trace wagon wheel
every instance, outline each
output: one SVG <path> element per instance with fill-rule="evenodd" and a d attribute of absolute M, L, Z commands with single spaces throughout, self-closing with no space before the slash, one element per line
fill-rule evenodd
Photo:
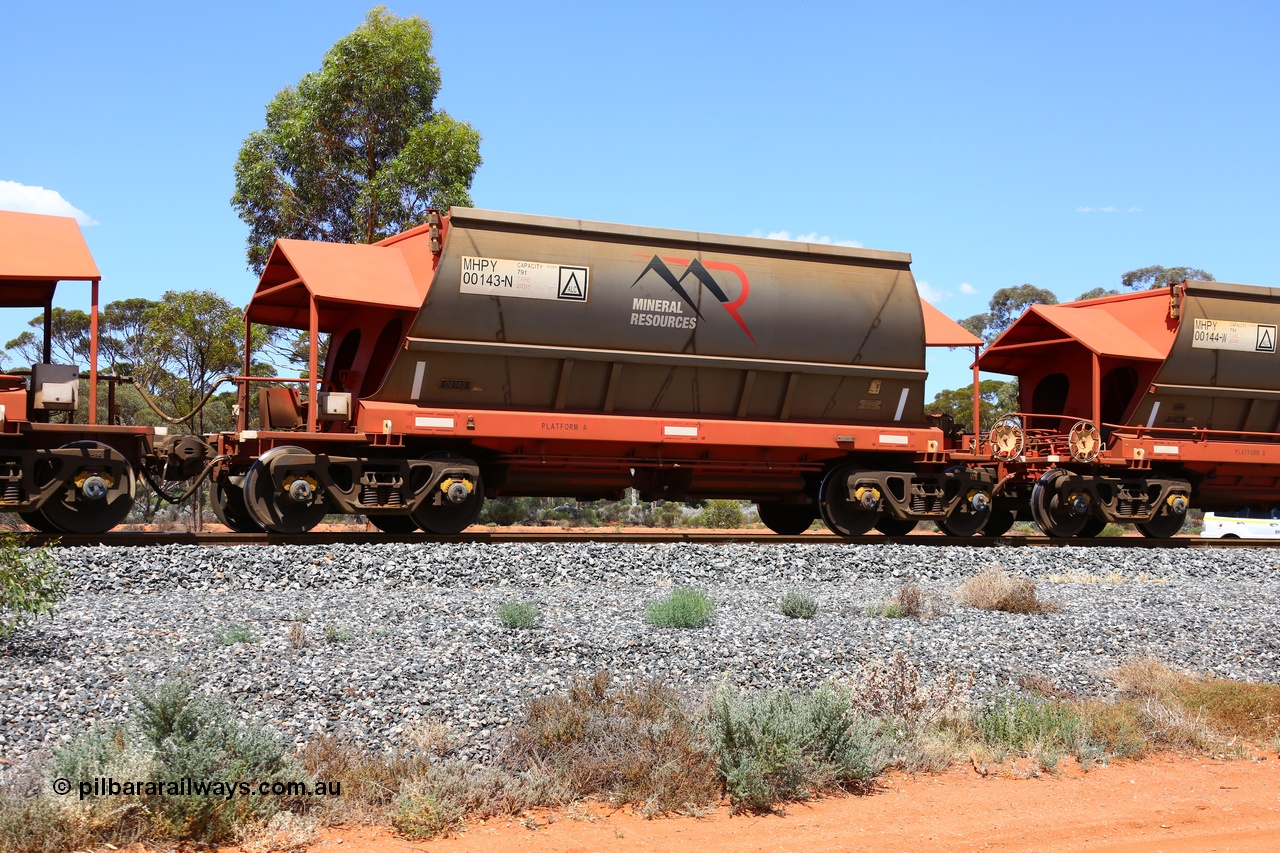
<path fill-rule="evenodd" d="M 786 504 L 775 501 L 761 501 L 757 506 L 759 518 L 768 529 L 780 535 L 799 535 L 805 532 L 817 517 L 818 509 L 814 504 Z"/>
<path fill-rule="evenodd" d="M 1071 495 L 1065 493 L 1064 488 L 1071 476 L 1069 472 L 1062 469 L 1051 469 L 1041 476 L 1033 488 L 1030 503 L 1030 507 L 1033 518 L 1047 536 L 1058 538 L 1069 538 L 1075 536 L 1085 527 L 1091 516 L 1086 512 L 1079 512 L 1070 503 Z"/>
<path fill-rule="evenodd" d="M 462 496 L 465 484 L 459 481 L 446 490 L 437 490 L 426 498 L 411 515 L 412 521 L 425 532 L 443 535 L 459 533 L 475 522 L 479 516 L 484 502 L 484 480 L 478 476 L 471 483 L 471 489 L 466 492 L 464 500 L 454 502 L 452 496 Z M 454 454 L 444 453 L 427 455 L 426 459 L 462 459 Z"/>
<path fill-rule="evenodd" d="M 983 536 L 1002 536 L 1010 530 L 1015 521 L 1014 513 L 1006 509 L 992 508 L 989 520 L 981 531 Z"/>
<path fill-rule="evenodd" d="M 400 535 L 411 534 L 419 529 L 417 522 L 409 515 L 391 515 L 379 514 L 366 516 L 370 524 L 382 532 Z"/>
<path fill-rule="evenodd" d="M 286 446 L 271 449 L 252 464 L 245 476 L 243 489 L 247 511 L 252 518 L 267 531 L 278 533 L 305 533 L 317 525 L 328 512 L 321 491 L 306 477 L 292 475 L 285 486 L 289 493 L 281 493 L 275 486 L 269 468 L 272 457 L 287 452 L 305 452 L 300 447 Z M 297 483 L 297 490 L 289 488 Z"/>
<path fill-rule="evenodd" d="M 39 510 L 34 510 L 30 511 L 17 513 L 19 516 L 27 525 L 40 532 L 49 533 L 56 533 L 61 532 L 49 522 Z"/>
<path fill-rule="evenodd" d="M 210 501 L 214 514 L 220 522 L 234 532 L 241 533 L 261 533 L 264 529 L 249 512 L 245 502 L 243 489 L 232 484 L 214 480 L 210 489 Z"/>
<path fill-rule="evenodd" d="M 988 439 L 993 456 L 1002 461 L 1009 461 L 1021 456 L 1025 447 L 1025 433 L 1017 419 L 1010 417 L 1000 418 L 989 433 Z"/>
<path fill-rule="evenodd" d="M 1175 513 L 1170 508 L 1166 514 L 1154 517 L 1151 521 L 1143 523 L 1136 523 L 1135 526 L 1142 535 L 1147 538 L 1160 539 L 1172 538 L 1180 531 L 1186 520 L 1186 515 Z"/>
<path fill-rule="evenodd" d="M 1076 536 L 1079 538 L 1094 538 L 1098 536 L 1108 524 L 1106 519 L 1091 515 L 1087 519 L 1085 524 Z"/>
<path fill-rule="evenodd" d="M 862 536 L 873 528 L 881 516 L 879 509 L 867 509 L 860 502 L 848 500 L 846 483 L 849 475 L 855 473 L 857 469 L 850 466 L 843 466 L 834 469 L 826 476 L 820 488 L 820 512 L 825 524 L 835 533 L 848 537 Z"/>
<path fill-rule="evenodd" d="M 911 519 L 897 519 L 884 515 L 875 523 L 875 529 L 879 531 L 886 536 L 905 536 L 912 532 L 918 524 L 917 520 Z"/>
<path fill-rule="evenodd" d="M 55 463 L 46 457 L 37 461 L 32 472 L 32 478 L 36 487 L 42 489 L 50 483 L 56 476 L 58 469 Z M 32 510 L 18 513 L 19 517 L 28 525 L 38 531 L 48 533 L 56 533 L 60 532 L 43 514 L 38 508 Z"/>
<path fill-rule="evenodd" d="M 69 533 L 96 534 L 107 532 L 123 521 L 132 509 L 136 490 L 136 478 L 130 465 L 123 455 L 109 446 L 95 441 L 78 441 L 65 445 L 62 449 L 78 449 L 81 453 L 79 458 L 63 456 L 63 464 L 72 467 L 71 475 L 40 508 L 38 512 L 54 529 Z"/>
<path fill-rule="evenodd" d="M 945 535 L 956 537 L 968 537 L 977 535 L 983 532 L 991 517 L 992 509 L 989 501 L 982 510 L 976 510 L 968 500 L 961 500 L 950 514 L 936 523 Z"/>
<path fill-rule="evenodd" d="M 1081 462 L 1090 462 L 1097 458 L 1101 450 L 1102 445 L 1100 432 L 1095 425 L 1087 421 L 1080 421 L 1073 426 L 1068 435 L 1068 442 L 1071 456 L 1075 460 Z"/>

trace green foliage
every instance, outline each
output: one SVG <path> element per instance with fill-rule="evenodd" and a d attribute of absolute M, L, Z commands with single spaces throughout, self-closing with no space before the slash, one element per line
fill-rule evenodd
<path fill-rule="evenodd" d="M 1201 269 L 1183 266 L 1167 268 L 1157 265 L 1153 265 L 1122 273 L 1121 282 L 1123 286 L 1132 290 L 1155 289 L 1167 286 L 1171 283 L 1179 283 L 1186 279 L 1209 281 L 1216 281 L 1213 275 Z"/>
<path fill-rule="evenodd" d="M 882 744 L 875 724 L 855 711 L 850 688 L 828 682 L 807 695 L 779 692 L 741 693 L 725 685 L 718 690 L 712 702 L 711 737 L 727 792 L 735 807 L 756 811 L 771 810 L 776 803 L 808 798 L 828 789 L 867 781 L 881 769 L 874 759 Z"/>
<path fill-rule="evenodd" d="M 979 383 L 980 403 L 980 427 L 983 432 L 988 431 L 1002 415 L 1019 410 L 1017 380 L 1007 381 L 988 379 Z M 933 402 L 926 406 L 926 413 L 949 415 L 958 427 L 967 432 L 972 430 L 973 399 L 972 386 L 941 391 L 936 394 Z"/>
<path fill-rule="evenodd" d="M 323 635 L 326 642 L 331 643 L 344 644 L 350 642 L 354 637 L 354 633 L 350 628 L 340 627 L 334 623 L 325 624 Z"/>
<path fill-rule="evenodd" d="M 1104 754 L 1104 747 L 1091 739 L 1084 718 L 1076 707 L 1067 702 L 1029 697 L 1019 694 L 1000 694 L 991 703 L 975 712 L 974 722 L 980 740 L 999 756 L 1010 754 L 1034 756 L 1043 767 L 1051 770 L 1061 755 L 1066 754 L 1090 757 Z"/>
<path fill-rule="evenodd" d="M 90 316 L 85 311 L 55 307 L 51 316 L 51 355 L 55 363 L 71 364 L 86 368 L 90 359 L 90 345 L 89 338 Z M 43 312 L 28 322 L 28 326 L 38 331 L 25 331 L 5 344 L 7 349 L 15 350 L 18 357 L 28 365 L 43 362 L 43 335 L 44 317 Z"/>
<path fill-rule="evenodd" d="M 184 414 L 193 409 L 210 388 L 217 377 L 226 374 L 239 374 L 243 368 L 243 351 L 244 328 L 243 311 L 212 291 L 169 291 L 146 311 L 144 319 L 158 340 L 155 345 L 166 374 L 156 382 L 163 402 Z M 206 423 L 207 412 L 203 409 L 193 426 L 196 432 L 203 434 L 213 425 Z M 232 424 L 228 420 L 216 425 L 221 429 L 231 428 Z"/>
<path fill-rule="evenodd" d="M 649 505 L 644 513 L 642 522 L 645 526 L 668 529 L 684 526 L 685 520 L 683 505 L 669 501 L 664 501 Z"/>
<path fill-rule="evenodd" d="M 0 638 L 7 636 L 21 626 L 43 614 L 51 613 L 57 603 L 65 596 L 67 588 L 67 575 L 56 562 L 48 548 L 26 549 L 11 535 L 2 535 L 0 539 Z"/>
<path fill-rule="evenodd" d="M 227 842 L 246 826 L 264 822 L 284 806 L 297 805 L 285 799 L 262 795 L 226 796 L 178 794 L 178 787 L 186 779 L 230 785 L 307 781 L 301 768 L 289 758 L 285 749 L 266 729 L 239 723 L 232 709 L 222 701 L 195 693 L 193 681 L 181 679 L 164 681 L 151 689 L 135 688 L 139 706 L 132 719 L 124 726 L 96 727 L 54 753 L 45 771 L 48 779 L 64 778 L 77 782 L 103 778 L 160 786 L 154 790 L 94 796 L 62 805 L 63 819 L 76 829 L 79 846 L 128 843 L 140 837 L 214 843 Z"/>
<path fill-rule="evenodd" d="M 537 627 L 542 620 L 537 603 L 512 599 L 501 604 L 498 608 L 497 613 L 500 624 L 507 630 L 519 630 Z"/>
<path fill-rule="evenodd" d="M 235 623 L 224 626 L 214 633 L 217 644 L 226 646 L 241 643 L 256 643 L 261 641 L 261 637 L 255 633 L 248 624 Z"/>
<path fill-rule="evenodd" d="M 395 801 L 391 817 L 392 826 L 409 838 L 426 839 L 449 836 L 462 827 L 466 813 L 461 803 L 444 795 L 428 782 L 434 781 L 429 777 L 412 785 L 412 789 L 401 795 Z"/>
<path fill-rule="evenodd" d="M 480 163 L 478 131 L 433 106 L 440 87 L 440 72 L 431 54 L 432 34 L 428 23 L 419 17 L 399 18 L 380 6 L 370 11 L 361 25 L 327 51 L 319 71 L 304 75 L 296 87 L 283 88 L 266 107 L 266 127 L 246 138 L 236 161 L 233 206 L 250 228 L 247 260 L 256 273 L 262 271 L 274 241 L 283 237 L 368 244 L 424 223 L 429 209 L 471 204 L 470 185 Z"/>
<path fill-rule="evenodd" d="M 542 499 L 531 497 L 502 497 L 485 499 L 478 520 L 479 524 L 492 524 L 503 526 L 534 524 L 540 516 Z"/>
<path fill-rule="evenodd" d="M 186 414 L 206 394 L 217 375 L 242 372 L 243 311 L 215 293 L 196 291 L 169 291 L 160 301 L 136 297 L 107 304 L 100 314 L 99 366 L 102 373 L 127 376 L 170 415 Z M 89 359 L 89 318 L 86 313 L 55 308 L 52 317 L 52 356 L 58 363 L 73 363 L 87 370 Z M 118 422 L 155 425 L 161 423 L 129 385 L 121 385 L 116 395 Z M 214 399 L 190 428 L 199 433 L 229 429 L 234 425 L 231 415 L 232 392 Z M 43 361 L 40 333 L 26 332 L 6 344 L 26 364 Z M 256 356 L 267 343 L 267 330 L 255 328 L 251 345 Z M 99 419 L 106 423 L 106 394 L 99 392 Z M 75 416 L 82 423 L 87 415 L 87 393 L 81 393 L 83 410 Z M 269 365 L 254 365 L 257 373 L 270 376 L 274 369 Z M 42 329 L 43 313 L 29 321 L 31 328 Z M 146 487 L 140 486 L 145 504 Z"/>
<path fill-rule="evenodd" d="M 876 602 L 868 605 L 867 612 L 868 617 L 873 618 L 886 618 L 893 619 L 902 618 L 907 615 L 904 609 L 898 604 L 892 601 L 886 601 L 884 602 Z"/>
<path fill-rule="evenodd" d="M 1028 306 L 1035 304 L 1058 304 L 1057 296 L 1051 291 L 1028 284 L 1024 284 L 1016 287 L 1001 288 L 995 292 L 989 303 L 989 311 L 960 320 L 960 324 L 974 334 L 982 338 L 986 344 L 990 344 L 1018 318 Z"/>
<path fill-rule="evenodd" d="M 1077 296 L 1075 301 L 1082 301 L 1095 299 L 1109 296 L 1118 295 L 1121 291 L 1100 287 L 1096 287 Z"/>
<path fill-rule="evenodd" d="M 789 591 L 783 595 L 780 605 L 780 610 L 782 614 L 790 618 L 810 619 L 816 615 L 819 607 L 817 599 L 810 595 L 796 591 Z"/>
<path fill-rule="evenodd" d="M 714 529 L 735 529 L 742 528 L 745 523 L 745 518 L 741 502 L 734 500 L 708 500 L 704 508 L 695 517 L 692 522 L 692 526 Z"/>
<path fill-rule="evenodd" d="M 265 729 L 240 723 L 229 705 L 212 698 L 195 694 L 193 682 L 171 679 L 150 690 L 136 689 L 140 707 L 136 719 L 145 747 L 154 758 L 153 780 L 176 783 L 184 779 L 213 780 L 236 784 L 302 781 L 301 771 L 288 757 L 282 745 Z M 170 837 L 215 843 L 232 837 L 237 826 L 266 819 L 280 808 L 279 800 L 269 796 L 239 796 L 228 799 L 205 796 L 165 796 L 152 804 L 169 830 Z"/>
<path fill-rule="evenodd" d="M 715 606 L 713 601 L 702 591 L 691 587 L 676 587 L 667 597 L 649 604 L 646 609 L 645 621 L 652 626 L 664 628 L 696 628 L 706 626 L 713 617 Z"/>

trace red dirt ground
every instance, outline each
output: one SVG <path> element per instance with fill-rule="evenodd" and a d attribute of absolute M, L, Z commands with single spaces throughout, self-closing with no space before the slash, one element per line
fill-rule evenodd
<path fill-rule="evenodd" d="M 383 827 L 353 826 L 331 828 L 304 848 L 311 853 L 570 853 L 678 850 L 717 853 L 744 851 L 909 851 L 913 853 L 980 851 L 1107 851 L 1129 853 L 1280 850 L 1280 759 L 1271 752 L 1251 760 L 1224 761 L 1205 758 L 1165 757 L 1138 763 L 1120 763 L 1085 771 L 1067 764 L 1056 774 L 1030 778 L 1004 767 L 999 775 L 982 776 L 971 767 L 958 767 L 937 776 L 889 775 L 873 794 L 829 798 L 788 807 L 786 815 L 730 815 L 724 806 L 705 818 L 680 817 L 646 820 L 628 810 L 614 811 L 596 805 L 569 817 L 562 813 L 530 813 L 522 819 L 501 819 L 470 825 L 460 837 L 414 843 Z"/>

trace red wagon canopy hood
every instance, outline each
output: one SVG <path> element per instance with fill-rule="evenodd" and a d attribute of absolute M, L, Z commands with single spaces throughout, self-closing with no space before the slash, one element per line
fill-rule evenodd
<path fill-rule="evenodd" d="M 416 312 L 425 300 L 426 284 L 421 287 L 415 280 L 401 251 L 393 246 L 330 243 L 283 239 L 276 242 L 246 313 L 249 322 L 306 330 L 309 326 L 310 299 L 315 297 L 319 316 L 319 332 L 330 332 L 339 327 L 346 312 L 354 305 L 367 305 Z"/>

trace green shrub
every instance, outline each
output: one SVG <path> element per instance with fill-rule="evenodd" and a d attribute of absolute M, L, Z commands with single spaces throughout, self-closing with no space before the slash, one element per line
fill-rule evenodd
<path fill-rule="evenodd" d="M 177 793 L 185 779 L 236 786 L 242 783 L 309 782 L 268 730 L 240 723 L 226 702 L 194 693 L 193 681 L 172 679 L 150 689 L 135 688 L 139 708 L 125 726 L 96 727 L 53 753 L 46 769 L 48 779 L 140 781 L 161 787 L 159 791 L 101 796 L 55 802 L 69 825 L 76 828 L 79 844 L 127 844 L 140 838 L 182 840 L 211 843 L 231 841 L 243 828 L 264 823 L 291 801 L 273 796 L 237 796 Z"/>
<path fill-rule="evenodd" d="M 486 499 L 477 521 L 481 524 L 494 524 L 499 526 L 528 525 L 538 524 L 552 504 L 549 499 L 533 497 L 503 497 Z"/>
<path fill-rule="evenodd" d="M 783 595 L 780 605 L 780 610 L 782 614 L 790 618 L 796 618 L 809 619 L 815 616 L 819 606 L 816 597 L 797 591 L 789 591 Z"/>
<path fill-rule="evenodd" d="M 668 529 L 684 526 L 685 520 L 684 505 L 669 501 L 657 503 L 648 504 L 642 514 L 641 519 L 644 526 Z"/>
<path fill-rule="evenodd" d="M 342 644 L 349 642 L 354 638 L 354 633 L 352 629 L 339 626 L 333 623 L 327 623 L 324 629 L 324 638 L 326 642 Z"/>
<path fill-rule="evenodd" d="M 696 628 L 706 626 L 713 617 L 715 606 L 713 601 L 703 591 L 690 587 L 676 587 L 666 598 L 650 603 L 646 609 L 645 621 L 652 626 L 664 628 Z"/>
<path fill-rule="evenodd" d="M 501 625 L 508 630 L 519 630 L 537 627 L 541 621 L 540 611 L 536 603 L 512 599 L 499 605 L 497 613 Z"/>
<path fill-rule="evenodd" d="M 194 682 L 179 679 L 163 682 L 151 690 L 135 689 L 140 707 L 135 717 L 138 730 L 153 759 L 152 780 L 159 782 L 179 782 L 185 778 L 237 783 L 303 782 L 301 769 L 290 760 L 284 748 L 265 728 L 242 724 L 226 702 L 194 693 Z M 206 796 L 165 796 L 150 805 L 170 837 L 211 843 L 233 839 L 237 828 L 267 819 L 281 808 L 279 799 L 269 796 L 237 796 L 230 799 Z"/>
<path fill-rule="evenodd" d="M 742 528 L 746 522 L 741 502 L 734 500 L 710 500 L 700 512 L 694 517 L 693 526 L 714 529 L 735 529 Z"/>
<path fill-rule="evenodd" d="M 0 638 L 4 637 L 42 614 L 51 613 L 54 607 L 66 594 L 67 580 L 65 572 L 55 561 L 48 547 L 30 549 L 23 547 L 12 534 L 0 535 Z"/>
<path fill-rule="evenodd" d="M 1036 757 L 1044 769 L 1051 769 L 1063 753 L 1087 758 L 1104 757 L 1106 749 L 1092 738 L 1080 710 L 1073 704 L 1058 700 L 1046 700 L 1010 693 L 998 695 L 991 703 L 975 711 L 974 721 L 980 740 L 998 755 L 1015 754 Z"/>
<path fill-rule="evenodd" d="M 238 623 L 224 626 L 215 633 L 215 640 L 222 646 L 232 645 L 240 643 L 256 643 L 261 641 L 261 637 L 255 633 L 249 625 Z"/>
<path fill-rule="evenodd" d="M 827 790 L 866 782 L 880 770 L 875 757 L 882 747 L 882 737 L 873 721 L 854 711 L 850 688 L 827 682 L 807 695 L 782 692 L 742 693 L 723 685 L 714 696 L 711 712 L 711 735 L 726 790 L 735 807 L 755 811 L 771 810 L 777 803 L 809 798 Z"/>
<path fill-rule="evenodd" d="M 451 835 L 462 826 L 466 813 L 461 804 L 446 797 L 434 789 L 430 777 L 412 781 L 406 786 L 407 790 L 396 799 L 392 810 L 391 823 L 399 831 L 410 838 L 427 839 Z"/>

